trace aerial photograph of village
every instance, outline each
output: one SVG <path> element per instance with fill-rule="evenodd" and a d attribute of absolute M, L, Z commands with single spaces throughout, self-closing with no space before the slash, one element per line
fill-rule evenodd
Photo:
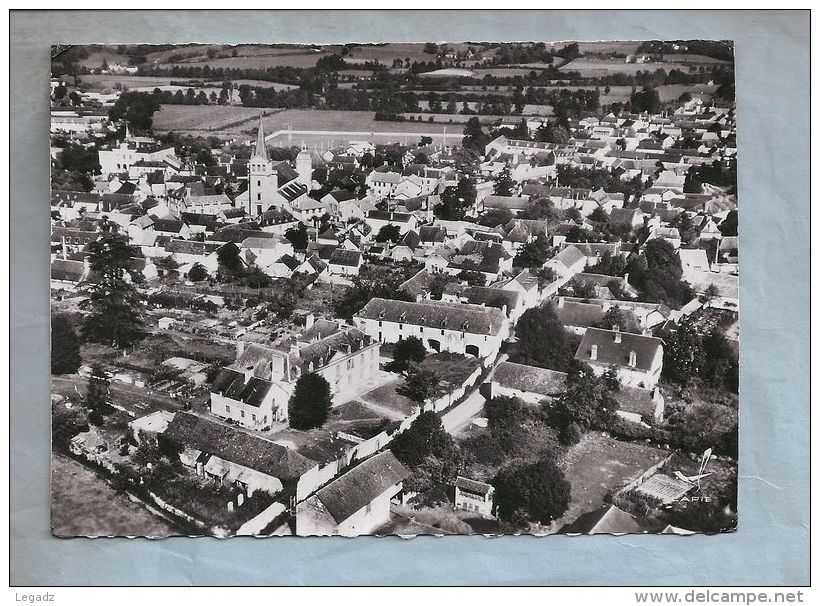
<path fill-rule="evenodd" d="M 50 94 L 51 237 L 50 242 L 52 461 L 51 526 L 56 537 L 193 536 L 717 534 L 737 530 L 739 326 L 737 156 L 733 43 L 719 40 L 453 42 L 322 44 L 65 45 L 52 47 Z"/>

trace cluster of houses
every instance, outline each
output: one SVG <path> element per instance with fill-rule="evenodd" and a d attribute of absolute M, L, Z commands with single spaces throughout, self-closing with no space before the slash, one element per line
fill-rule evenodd
<path fill-rule="evenodd" d="M 617 394 L 622 418 L 639 423 L 662 421 L 665 406 L 657 386 L 663 363 L 663 343 L 655 329 L 687 312 L 640 301 L 628 278 L 595 273 L 602 258 L 636 254 L 651 238 L 670 241 L 679 256 L 685 277 L 701 292 L 714 283 L 720 304 L 737 310 L 737 237 L 723 237 L 719 226 L 738 205 L 735 198 L 707 185 L 700 194 L 684 192 L 686 173 L 695 165 L 727 161 L 735 155 L 733 112 L 694 100 L 670 116 L 627 114 L 582 119 L 573 126 L 571 140 L 560 145 L 500 136 L 486 145 L 474 204 L 462 221 L 440 220 L 434 212 L 444 190 L 459 181 L 448 149 L 425 146 L 428 164 L 413 164 L 410 154 L 402 171 L 383 166 L 369 171 L 362 193 L 339 189 L 316 197 L 320 171 L 361 168 L 363 158 L 375 148 L 365 141 L 324 153 L 303 149 L 292 162 L 271 160 L 261 120 L 249 160 L 218 153 L 216 166 L 207 168 L 180 160 L 172 146 L 126 132 L 126 139 L 98 150 L 102 172 L 92 192 L 52 191 L 51 281 L 53 289 L 73 291 L 92 277 L 88 261 L 89 245 L 113 230 L 126 235 L 134 250 L 133 269 L 149 281 L 162 276 L 166 258 L 185 276 L 197 265 L 215 275 L 223 247 L 234 247 L 242 262 L 278 279 L 300 275 L 346 285 L 369 260 L 418 264 L 418 272 L 400 286 L 412 301 L 373 298 L 354 316 L 352 325 L 330 318 L 307 317 L 302 328 L 265 343 L 237 340 L 235 361 L 219 370 L 210 384 L 210 416 L 185 412 L 140 421 L 143 428 L 181 446 L 181 461 L 204 477 L 239 488 L 249 497 L 258 489 L 276 495 L 314 469 L 317 463 L 264 436 L 273 427 L 288 423 L 288 402 L 299 377 L 314 372 L 326 378 L 334 394 L 356 393 L 379 372 L 379 348 L 411 336 L 420 338 L 429 352 L 449 352 L 477 358 L 491 367 L 524 310 L 550 304 L 566 328 L 582 337 L 574 357 L 600 374 L 613 370 L 622 387 Z M 389 451 L 382 451 L 330 479 L 295 505 L 297 534 L 363 534 L 383 526 L 409 472 Z M 513 395 L 532 403 L 560 395 L 565 377 L 561 372 L 503 361 L 495 365 L 488 396 Z M 622 193 L 562 186 L 554 181 L 560 165 L 618 171 L 624 181 L 652 179 L 652 185 L 632 200 Z M 492 486 L 461 477 L 456 484 L 456 508 L 491 515 Z M 605 212 L 607 223 L 630 235 L 643 228 L 648 239 L 605 242 L 570 242 L 579 229 L 592 234 L 600 227 L 590 217 Z M 523 246 L 544 238 L 555 253 L 541 267 L 521 270 L 512 263 Z M 548 199 L 557 210 L 577 209 L 575 216 L 562 221 L 525 218 L 533 203 Z M 493 195 L 493 177 L 507 167 L 516 186 L 514 195 Z M 474 219 L 494 210 L 509 211 L 512 218 L 496 226 L 483 225 Z M 614 306 L 623 313 L 627 324 L 606 329 L 596 327 Z M 558 294 L 569 283 L 584 283 L 595 295 L 583 298 Z M 695 236 L 685 243 L 677 227 L 682 216 L 690 220 Z M 308 237 L 307 248 L 297 249 L 288 234 L 303 227 Z M 440 276 L 452 276 L 442 291 L 434 293 Z M 541 269 L 552 270 L 546 283 L 538 274 Z"/>

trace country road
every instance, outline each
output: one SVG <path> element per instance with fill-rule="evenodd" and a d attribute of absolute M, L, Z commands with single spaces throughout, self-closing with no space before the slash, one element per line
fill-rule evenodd
<path fill-rule="evenodd" d="M 480 385 L 477 385 L 463 402 L 459 404 L 442 416 L 442 423 L 446 431 L 453 435 L 458 435 L 468 424 L 474 417 L 480 413 L 483 408 L 485 401 L 479 390 Z M 502 354 L 497 359 L 484 381 L 486 382 L 491 379 L 497 365 L 507 359 L 507 354 Z"/>

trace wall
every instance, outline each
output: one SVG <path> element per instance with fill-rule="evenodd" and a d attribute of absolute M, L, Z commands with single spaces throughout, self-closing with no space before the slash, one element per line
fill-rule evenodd
<path fill-rule="evenodd" d="M 440 412 L 463 397 L 469 387 L 473 386 L 482 374 L 482 367 L 478 367 L 464 382 L 463 384 L 452 392 L 414 409 L 413 413 L 401 421 L 398 427 L 392 433 L 382 432 L 347 449 L 338 459 L 331 461 L 324 465 L 318 464 L 300 477 L 297 483 L 296 492 L 296 502 L 301 502 L 318 489 L 328 483 L 353 462 L 364 459 L 379 451 L 389 444 L 395 437 L 409 428 L 414 420 L 423 412 L 431 411 Z"/>

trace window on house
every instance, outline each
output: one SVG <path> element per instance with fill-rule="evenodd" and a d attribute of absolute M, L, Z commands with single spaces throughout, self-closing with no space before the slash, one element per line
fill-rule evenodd
<path fill-rule="evenodd" d="M 260 187 L 261 187 L 261 180 L 257 180 L 257 186 Z"/>
<path fill-rule="evenodd" d="M 226 412 L 229 413 L 231 412 L 230 406 L 226 405 L 225 408 Z"/>
<path fill-rule="evenodd" d="M 261 200 L 261 193 L 257 193 L 257 199 L 258 201 Z"/>
<path fill-rule="evenodd" d="M 441 330 L 441 335 L 444 335 L 445 333 L 444 329 Z"/>
<path fill-rule="evenodd" d="M 240 411 L 240 415 L 242 419 L 243 418 L 245 417 L 245 413 L 244 411 Z"/>
<path fill-rule="evenodd" d="M 251 416 L 253 421 L 255 422 L 257 419 L 256 414 L 252 414 Z"/>
<path fill-rule="evenodd" d="M 372 509 L 372 503 L 368 503 L 366 506 L 366 513 L 371 513 Z"/>

